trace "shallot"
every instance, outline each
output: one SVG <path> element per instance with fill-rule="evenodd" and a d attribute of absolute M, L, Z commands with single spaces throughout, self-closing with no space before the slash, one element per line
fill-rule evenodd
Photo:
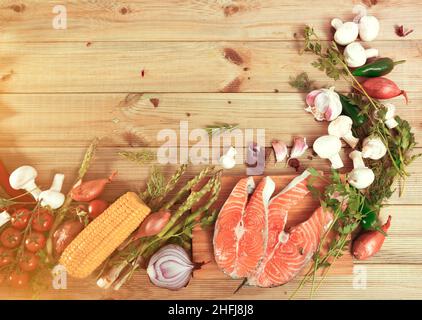
<path fill-rule="evenodd" d="M 113 178 L 117 175 L 117 172 L 113 172 L 108 179 L 99 179 L 85 182 L 81 182 L 74 186 L 74 187 L 71 191 L 71 198 L 76 201 L 88 202 L 93 200 L 97 198 L 104 190 L 106 185 L 112 182 Z"/>
<path fill-rule="evenodd" d="M 134 240 L 144 237 L 152 236 L 158 234 L 166 225 L 170 219 L 171 215 L 170 211 L 164 210 L 159 211 L 148 215 L 147 217 L 141 224 L 134 236 Z"/>
<path fill-rule="evenodd" d="M 184 249 L 177 245 L 171 244 L 162 248 L 153 255 L 150 260 L 147 269 L 147 273 L 152 283 L 158 287 L 165 288 L 172 290 L 178 290 L 186 286 L 190 280 L 192 275 L 192 272 L 195 267 L 194 263 L 192 263 L 188 255 Z"/>
<path fill-rule="evenodd" d="M 380 231 L 376 230 L 366 232 L 361 235 L 354 241 L 353 246 L 353 254 L 356 259 L 360 260 L 364 260 L 372 256 L 378 252 L 381 248 L 384 242 L 385 238 L 385 233 L 389 230 L 391 220 L 391 216 L 389 216 L 387 222 L 382 226 Z"/>
<path fill-rule="evenodd" d="M 362 86 L 369 96 L 373 98 L 380 99 L 390 99 L 402 95 L 404 96 L 407 104 L 408 100 L 407 93 L 399 88 L 394 82 L 386 78 L 382 77 L 377 77 L 375 78 L 370 78 L 363 82 Z"/>

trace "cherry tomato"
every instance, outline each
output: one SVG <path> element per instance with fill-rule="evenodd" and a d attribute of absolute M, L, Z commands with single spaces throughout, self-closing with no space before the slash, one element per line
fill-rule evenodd
<path fill-rule="evenodd" d="M 21 258 L 20 257 L 19 265 L 22 270 L 28 272 L 34 271 L 37 267 L 39 263 L 39 257 L 33 253 L 31 252 L 24 252 Z"/>
<path fill-rule="evenodd" d="M 44 235 L 42 233 L 34 231 L 35 232 L 31 232 L 25 240 L 25 248 L 29 251 L 34 253 L 44 248 L 44 247 L 46 243 L 46 239 Z"/>
<path fill-rule="evenodd" d="M 100 199 L 97 199 L 90 202 L 88 208 L 89 216 L 91 219 L 95 219 L 97 217 L 107 209 L 109 205 L 108 202 L 105 201 Z"/>
<path fill-rule="evenodd" d="M 4 247 L 12 249 L 12 248 L 16 248 L 21 242 L 22 238 L 22 232 L 18 230 L 11 227 L 7 227 L 2 233 L 0 237 L 0 241 Z"/>
<path fill-rule="evenodd" d="M 0 247 L 0 267 L 6 266 L 12 262 L 13 262 L 14 257 L 14 253 L 12 250 L 4 248 L 5 247 Z"/>
<path fill-rule="evenodd" d="M 37 212 L 32 221 L 32 228 L 37 231 L 41 232 L 45 232 L 50 230 L 54 221 L 54 218 L 52 214 L 48 211 L 44 210 L 41 210 Z"/>
<path fill-rule="evenodd" d="M 8 280 L 11 286 L 16 289 L 22 289 L 27 287 L 29 282 L 29 274 L 24 272 L 20 272 L 14 271 L 9 275 Z"/>
<path fill-rule="evenodd" d="M 21 230 L 22 230 L 26 228 L 30 219 L 32 213 L 30 210 L 23 208 L 19 208 L 21 209 L 16 210 L 16 212 L 12 214 L 11 219 L 11 225 L 15 228 Z"/>

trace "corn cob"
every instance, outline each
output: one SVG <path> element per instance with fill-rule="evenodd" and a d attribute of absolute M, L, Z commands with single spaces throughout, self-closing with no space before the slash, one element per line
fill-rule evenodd
<path fill-rule="evenodd" d="M 150 212 L 150 210 L 134 192 L 128 192 L 117 200 L 104 212 L 86 227 L 69 245 L 64 251 L 60 258 L 60 262 L 66 269 L 68 274 L 76 278 L 84 278 L 90 275 L 95 269 L 101 265 L 112 252 L 128 238 Z"/>

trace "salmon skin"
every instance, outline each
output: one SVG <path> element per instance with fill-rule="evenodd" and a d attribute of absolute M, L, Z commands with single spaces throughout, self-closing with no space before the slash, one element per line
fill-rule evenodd
<path fill-rule="evenodd" d="M 267 240 L 267 223 L 268 207 L 269 201 L 275 189 L 275 184 L 271 178 L 267 177 L 262 180 L 248 202 L 248 194 L 254 185 L 253 178 L 251 177 L 240 180 L 233 190 L 223 206 L 216 221 L 213 241 L 214 247 L 214 252 L 217 264 L 222 271 L 235 279 L 247 277 L 252 274 L 264 257 Z"/>
<path fill-rule="evenodd" d="M 289 233 L 285 231 L 289 208 L 293 207 L 309 193 L 307 183 L 310 173 L 306 171 L 294 179 L 278 194 L 270 200 L 275 188 L 274 183 L 270 177 L 265 177 L 258 186 L 248 202 L 248 194 L 247 190 L 251 190 L 250 186 L 254 185 L 251 177 L 240 180 L 233 190 L 220 212 L 216 222 L 214 234 L 214 252 L 217 264 L 222 271 L 233 278 L 247 278 L 247 284 L 252 285 L 266 287 L 278 286 L 291 280 L 306 266 L 316 250 L 323 233 L 332 220 L 332 214 L 324 211 L 319 207 L 308 220 L 292 228 Z"/>

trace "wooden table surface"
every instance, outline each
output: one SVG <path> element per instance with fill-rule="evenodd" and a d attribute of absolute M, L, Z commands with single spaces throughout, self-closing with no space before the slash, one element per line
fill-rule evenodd
<path fill-rule="evenodd" d="M 56 30 L 52 25 L 56 1 L 0 0 L 0 157 L 9 169 L 25 164 L 31 164 L 39 170 L 39 185 L 47 186 L 56 172 L 66 173 L 68 187 L 76 171 L 85 147 L 94 136 L 104 137 L 101 148 L 88 177 L 102 177 L 117 168 L 120 175 L 107 191 L 106 197 L 112 199 L 127 190 L 135 190 L 143 186 L 150 166 L 139 167 L 119 158 L 118 152 L 124 150 L 157 149 L 163 142 L 157 141 L 157 133 L 164 128 L 179 130 L 179 121 L 188 121 L 190 131 L 217 122 L 238 123 L 240 128 L 265 128 L 267 147 L 274 138 L 290 142 L 295 135 L 307 136 L 309 144 L 326 132 L 326 123 L 316 123 L 304 110 L 303 96 L 288 85 L 289 76 L 305 71 L 321 85 L 331 85 L 330 80 L 309 65 L 313 58 L 308 55 L 299 56 L 300 32 L 305 24 L 312 25 L 323 39 L 330 39 L 329 22 L 332 17 L 352 18 L 351 9 L 357 1 L 319 0 L 161 0 L 115 1 L 111 0 L 67 1 L 67 30 Z M 355 275 L 327 277 L 316 298 L 341 299 L 395 298 L 422 299 L 422 158 L 410 167 L 411 174 L 403 197 L 394 196 L 382 215 L 393 214 L 391 233 L 381 252 L 368 261 L 355 263 Z M 398 113 L 410 121 L 418 140 L 422 141 L 422 116 L 418 113 L 422 103 L 422 1 L 380 0 L 369 10 L 381 20 L 381 35 L 370 45 L 379 49 L 382 56 L 407 60 L 406 64 L 399 65 L 389 77 L 409 92 L 410 102 L 406 107 L 402 98 L 396 100 Z M 93 282 L 69 282 L 69 290 L 49 290 L 42 298 L 200 299 L 286 299 L 297 285 L 297 281 L 272 289 L 244 288 L 237 295 L 232 295 L 237 283 L 225 280 L 213 281 L 194 279 L 188 287 L 178 292 L 171 292 L 151 286 L 144 273 L 138 273 L 131 283 L 118 292 L 105 292 L 95 288 Z M 269 174 L 292 174 L 294 169 L 274 166 L 271 159 L 265 172 Z M 398 38 L 393 29 L 399 23 L 415 30 L 407 38 Z M 22 298 L 28 295 L 4 288 L 0 291 L 0 298 Z M 301 163 L 327 170 L 327 163 L 319 159 L 308 160 L 306 155 Z M 358 288 L 352 285 L 363 272 L 366 276 L 366 288 Z M 245 167 L 239 166 L 225 174 L 244 175 Z M 170 175 L 176 166 L 167 164 L 163 170 Z M 345 150 L 346 171 L 351 167 Z M 188 174 L 192 175 L 200 169 L 192 166 Z M 304 289 L 297 298 L 309 298 Z M 345 84 L 338 84 L 337 89 L 346 89 Z"/>

